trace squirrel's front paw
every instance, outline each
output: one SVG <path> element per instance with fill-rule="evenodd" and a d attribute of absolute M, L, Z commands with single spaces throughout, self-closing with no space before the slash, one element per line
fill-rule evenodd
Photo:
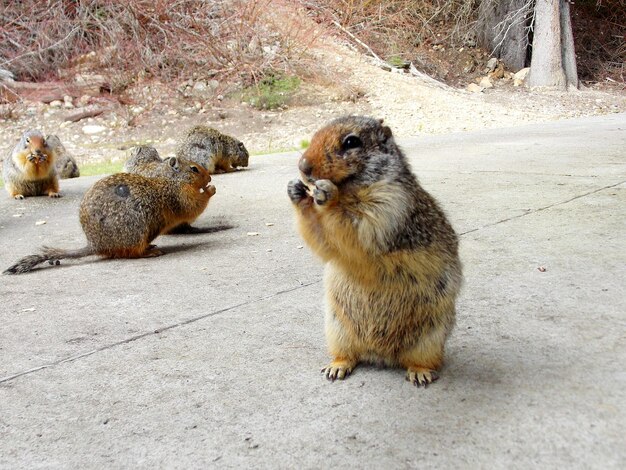
<path fill-rule="evenodd" d="M 289 182 L 287 190 L 289 197 L 293 203 L 298 203 L 303 200 L 309 197 L 307 187 L 300 179 L 294 179 Z"/>
<path fill-rule="evenodd" d="M 48 193 L 48 197 L 53 198 L 60 198 L 61 196 L 61 194 L 60 193 L 51 191 L 51 192 Z"/>
<path fill-rule="evenodd" d="M 205 189 L 206 192 L 209 197 L 211 197 L 216 194 L 216 187 L 213 185 L 208 185 Z"/>
<path fill-rule="evenodd" d="M 313 197 L 317 205 L 323 205 L 334 199 L 338 196 L 338 188 L 329 180 L 317 180 L 315 183 L 315 188 L 313 192 Z"/>

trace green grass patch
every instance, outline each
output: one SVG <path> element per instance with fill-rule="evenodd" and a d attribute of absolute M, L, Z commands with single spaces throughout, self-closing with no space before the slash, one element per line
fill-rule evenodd
<path fill-rule="evenodd" d="M 259 83 L 254 86 L 248 87 L 241 92 L 241 100 L 247 102 L 252 106 L 258 109 L 270 110 L 280 108 L 287 105 L 291 97 L 300 86 L 301 80 L 295 76 L 289 76 L 277 73 L 270 73 L 263 78 Z"/>
<path fill-rule="evenodd" d="M 121 172 L 123 168 L 123 162 L 113 162 L 107 161 L 105 162 L 100 162 L 84 164 L 79 166 L 80 176 L 89 176 L 110 174 L 117 173 Z M 3 179 L 0 179 L 0 188 L 4 188 L 4 183 Z"/>
<path fill-rule="evenodd" d="M 121 172 L 123 167 L 123 162 L 114 162 L 106 161 L 104 162 L 99 162 L 84 164 L 79 167 L 80 171 L 80 176 L 91 176 L 96 175 L 111 174 Z"/>
<path fill-rule="evenodd" d="M 400 56 L 394 55 L 390 57 L 389 57 L 387 61 L 392 67 L 397 68 L 404 69 L 408 69 L 410 66 L 410 62 L 407 61 Z"/>

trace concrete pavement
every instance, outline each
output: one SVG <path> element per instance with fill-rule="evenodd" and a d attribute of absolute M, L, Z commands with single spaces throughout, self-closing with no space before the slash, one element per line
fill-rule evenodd
<path fill-rule="evenodd" d="M 419 390 L 404 381 L 404 371 L 361 366 L 344 382 L 327 383 L 318 371 L 327 361 L 323 331 L 321 266 L 296 233 L 285 186 L 296 174 L 296 153 L 253 157 L 249 170 L 213 177 L 218 192 L 195 225 L 208 225 L 224 219 L 237 227 L 217 234 L 159 237 L 155 243 L 168 254 L 155 259 L 66 261 L 22 276 L 0 276 L 0 468 L 525 468 L 624 468 L 626 464 L 626 300 L 623 289 L 626 284 L 626 114 L 515 128 L 401 140 L 424 187 L 439 199 L 459 233 L 466 277 L 456 328 L 448 343 L 445 367 L 437 384 Z M 4 269 L 42 244 L 71 248 L 85 244 L 76 213 L 81 196 L 97 177 L 62 180 L 63 199 L 31 198 L 18 202 L 0 194 L 0 268 Z"/>

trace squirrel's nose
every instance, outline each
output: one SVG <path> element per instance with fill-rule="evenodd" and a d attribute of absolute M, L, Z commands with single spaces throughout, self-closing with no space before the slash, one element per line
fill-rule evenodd
<path fill-rule="evenodd" d="M 307 158 L 301 158 L 298 165 L 299 169 L 304 175 L 308 176 L 312 173 L 313 168 L 310 164 L 306 159 Z"/>

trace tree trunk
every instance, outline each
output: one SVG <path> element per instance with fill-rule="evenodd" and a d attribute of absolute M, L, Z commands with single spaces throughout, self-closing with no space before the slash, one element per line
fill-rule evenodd
<path fill-rule="evenodd" d="M 578 88 L 573 38 L 569 13 L 569 3 L 565 0 L 537 0 L 535 8 L 535 21 L 532 56 L 528 86 L 562 89 L 566 89 L 569 84 Z"/>
<path fill-rule="evenodd" d="M 491 52 L 493 56 L 500 58 L 508 68 L 516 71 L 524 68 L 527 64 L 529 40 L 527 30 L 528 16 L 529 10 L 526 0 L 482 0 L 479 5 L 478 38 L 480 44 Z"/>
<path fill-rule="evenodd" d="M 574 40 L 571 22 L 570 9 L 570 5 L 569 1 L 562 1 L 561 4 L 560 19 L 562 40 L 562 44 L 561 48 L 562 52 L 562 61 L 568 86 L 573 86 L 578 89 L 579 84 L 577 72 L 577 68 L 574 44 Z"/>

